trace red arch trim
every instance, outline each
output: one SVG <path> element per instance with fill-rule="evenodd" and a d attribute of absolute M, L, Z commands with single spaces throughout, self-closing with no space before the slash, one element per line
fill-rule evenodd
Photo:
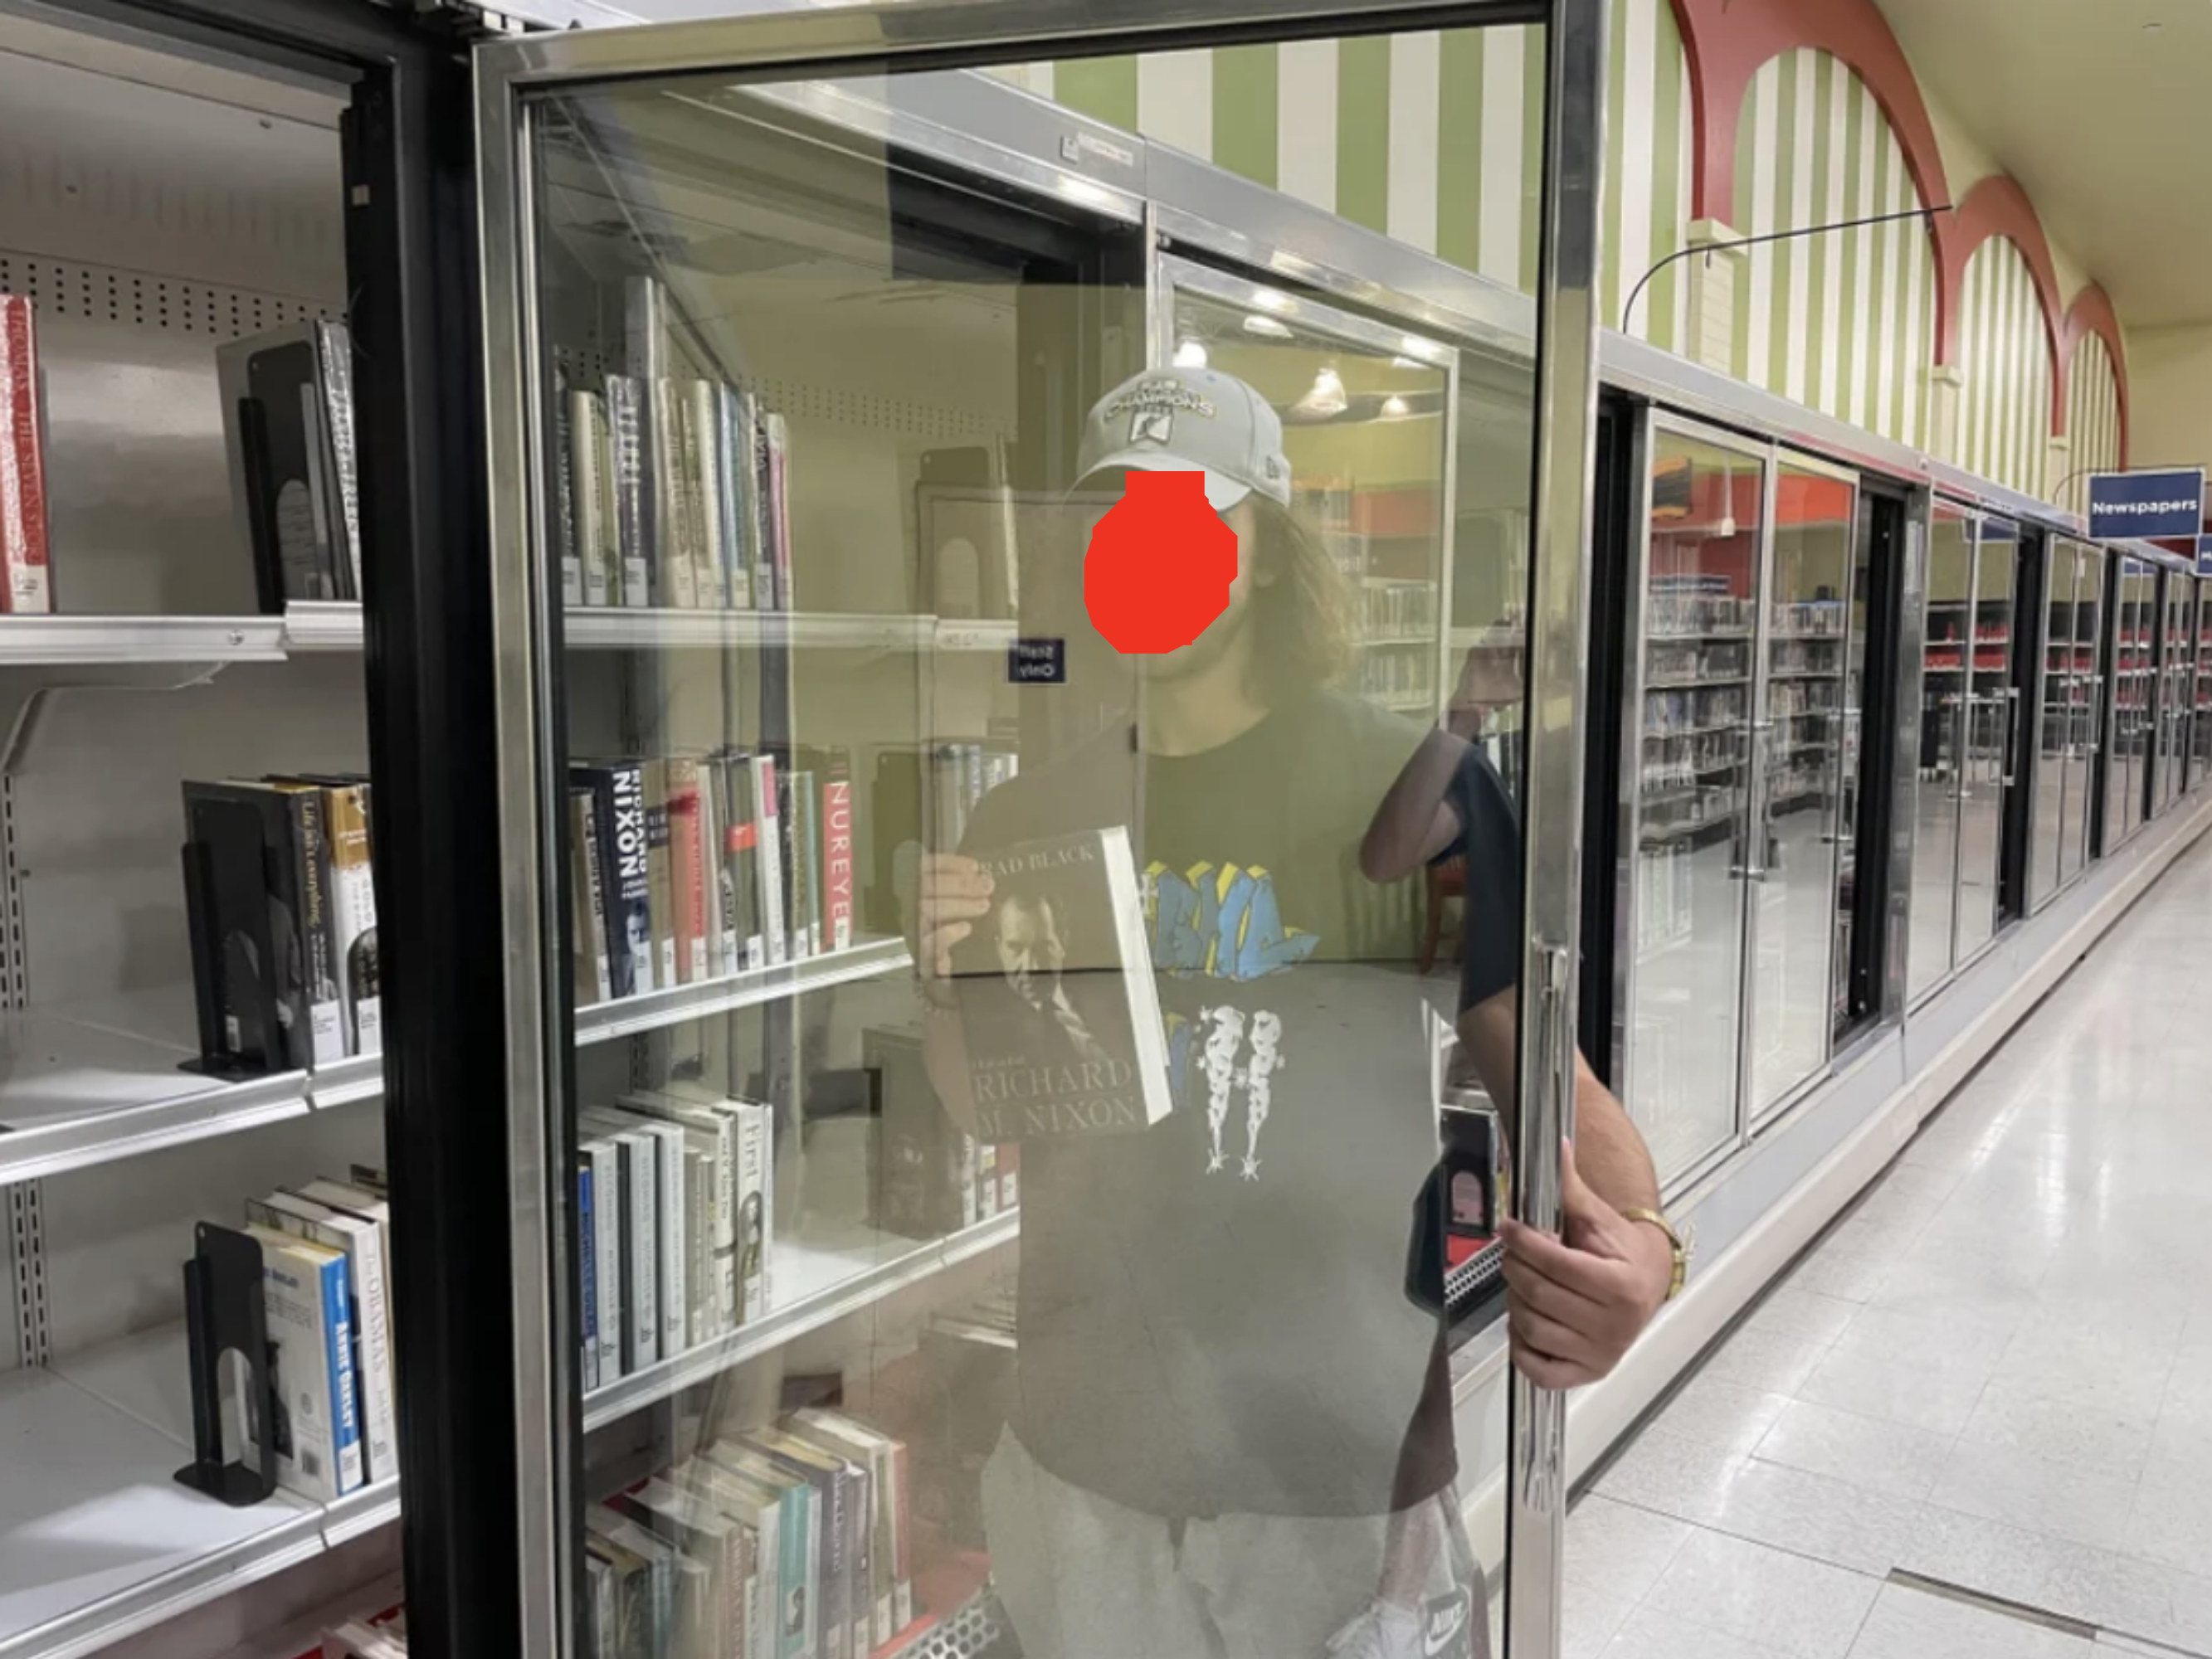
<path fill-rule="evenodd" d="M 2065 434 L 2071 374 L 2077 349 L 2083 340 L 2094 334 L 2104 343 L 2113 369 L 2118 408 L 2119 466 L 2128 466 L 2130 395 L 2124 335 L 2108 295 L 2094 283 L 2076 295 L 2060 327 L 2057 381 L 2058 403 L 2053 432 Z"/>
<path fill-rule="evenodd" d="M 1872 0 L 1672 0 L 1691 70 L 1695 154 L 1692 209 L 1692 217 L 1728 221 L 1734 211 L 1738 130 L 1747 94 L 1758 70 L 1784 52 L 1803 47 L 1826 52 L 1844 64 L 1869 87 L 1899 141 L 1922 204 L 1940 206 L 1949 202 L 1948 186 L 1930 118 L 1905 55 Z M 1950 362 L 1941 345 L 1955 330 L 1955 284 L 1938 281 L 1936 295 L 1938 362 Z M 1938 272 L 1948 269 L 1948 245 L 1955 238 L 1949 216 L 1937 216 L 1931 223 Z"/>
<path fill-rule="evenodd" d="M 2039 296 L 2053 371 L 2054 431 L 2063 431 L 2066 354 L 2061 351 L 2062 311 L 2054 261 L 2045 235 L 2031 202 L 2016 181 L 2006 175 L 1993 175 L 1973 186 L 1954 216 L 1956 233 L 1948 244 L 1950 263 L 1941 267 L 1941 285 L 1954 296 L 1962 295 L 1966 268 L 1974 253 L 1989 240 L 2000 236 L 2013 242 L 2027 261 Z M 1936 361 L 1942 365 L 1958 362 L 1958 306 L 1939 325 Z"/>

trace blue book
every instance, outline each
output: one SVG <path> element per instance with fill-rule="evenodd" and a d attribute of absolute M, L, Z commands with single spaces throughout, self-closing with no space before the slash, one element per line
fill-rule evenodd
<path fill-rule="evenodd" d="M 576 1171 L 582 1294 L 581 1319 L 581 1384 L 588 1391 L 599 1387 L 599 1365 L 596 1215 L 592 1170 L 588 1163 L 580 1163 Z"/>

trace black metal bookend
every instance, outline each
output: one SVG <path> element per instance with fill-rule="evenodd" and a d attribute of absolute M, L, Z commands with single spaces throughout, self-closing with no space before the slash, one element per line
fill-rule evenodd
<path fill-rule="evenodd" d="M 234 1508 L 265 1500 L 275 1490 L 279 1412 L 267 1335 L 261 1244 L 250 1235 L 203 1222 L 196 1229 L 196 1254 L 184 1264 L 195 1460 L 175 1474 L 177 1481 Z M 222 1359 L 234 1350 L 244 1362 L 246 1420 L 251 1431 L 246 1451 L 257 1456 L 257 1465 L 225 1460 L 223 1437 Z"/>

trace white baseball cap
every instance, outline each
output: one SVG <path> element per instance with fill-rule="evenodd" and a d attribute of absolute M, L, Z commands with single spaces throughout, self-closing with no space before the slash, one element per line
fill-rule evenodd
<path fill-rule="evenodd" d="M 1291 502 L 1291 468 L 1284 453 L 1283 428 L 1278 414 L 1252 387 L 1236 377 L 1211 368 L 1170 367 L 1145 372 L 1124 382 L 1095 404 L 1086 421 L 1079 452 L 1078 473 L 1082 481 L 1111 471 L 1198 471 L 1204 475 L 1204 494 L 1216 513 L 1227 511 L 1255 490 L 1286 508 Z"/>

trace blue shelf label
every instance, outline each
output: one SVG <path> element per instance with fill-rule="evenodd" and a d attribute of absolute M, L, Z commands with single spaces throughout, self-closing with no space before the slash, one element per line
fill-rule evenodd
<path fill-rule="evenodd" d="M 1017 684 L 1058 684 L 1066 683 L 1066 641 L 1062 638 L 1027 638 L 1016 640 L 1007 649 L 1007 677 L 1010 683 Z"/>
<path fill-rule="evenodd" d="M 2203 529 L 2205 471 L 2198 468 L 2091 474 L 2089 481 L 2090 535 L 2097 539 L 2196 539 Z"/>

